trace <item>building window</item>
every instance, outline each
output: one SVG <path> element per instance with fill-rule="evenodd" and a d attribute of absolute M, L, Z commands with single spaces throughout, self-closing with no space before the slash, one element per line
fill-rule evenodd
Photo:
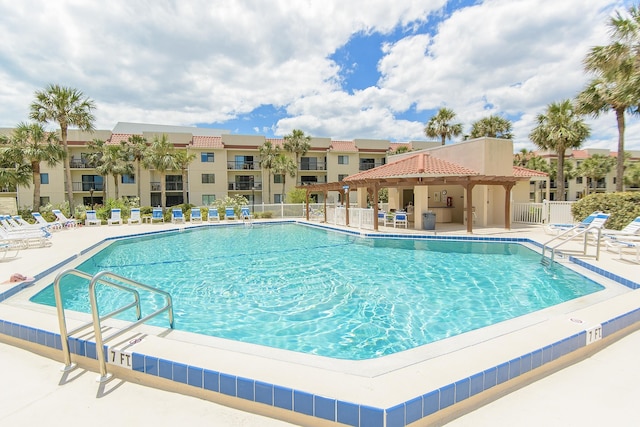
<path fill-rule="evenodd" d="M 202 204 L 206 206 L 209 205 L 213 205 L 213 204 L 216 200 L 216 196 L 214 195 L 202 195 Z"/>
<path fill-rule="evenodd" d="M 50 197 L 48 196 L 42 196 L 44 197 L 40 197 L 40 205 L 43 206 L 48 205 L 50 202 Z"/>
<path fill-rule="evenodd" d="M 215 182 L 215 174 L 202 174 L 202 183 L 205 184 L 214 184 Z"/>
<path fill-rule="evenodd" d="M 81 191 L 90 191 L 92 188 L 95 191 L 102 191 L 104 187 L 103 177 L 99 175 L 82 175 L 82 186 Z"/>
<path fill-rule="evenodd" d="M 182 175 L 168 175 L 165 177 L 166 191 L 182 191 L 183 189 Z M 179 204 L 183 202 L 181 200 L 180 202 L 170 204 L 172 205 Z M 167 205 L 169 200 L 169 196 L 167 196 Z"/>
<path fill-rule="evenodd" d="M 342 181 L 349 175 L 347 174 L 339 174 L 338 177 L 338 181 Z"/>
<path fill-rule="evenodd" d="M 349 164 L 349 156 L 341 155 L 339 155 L 338 158 L 338 164 L 345 165 Z"/>
<path fill-rule="evenodd" d="M 318 170 L 318 165 L 317 158 L 315 157 L 301 157 L 300 160 L 300 170 Z"/>
<path fill-rule="evenodd" d="M 135 184 L 135 177 L 136 176 L 127 174 L 128 175 L 122 175 L 121 178 L 121 183 L 124 184 Z"/>
<path fill-rule="evenodd" d="M 203 152 L 202 154 L 201 152 L 201 162 L 214 162 L 214 153 L 208 153 Z"/>
<path fill-rule="evenodd" d="M 281 174 L 274 174 L 274 178 L 273 182 L 277 184 L 278 183 L 283 183 L 284 176 Z"/>
<path fill-rule="evenodd" d="M 283 203 L 283 201 L 284 199 L 282 194 L 274 194 L 274 203 Z"/>
<path fill-rule="evenodd" d="M 576 180 L 576 184 L 582 184 L 583 182 L 583 177 L 577 177 Z"/>
<path fill-rule="evenodd" d="M 40 183 L 43 184 L 49 184 L 49 174 L 47 173 L 41 173 L 40 176 Z"/>

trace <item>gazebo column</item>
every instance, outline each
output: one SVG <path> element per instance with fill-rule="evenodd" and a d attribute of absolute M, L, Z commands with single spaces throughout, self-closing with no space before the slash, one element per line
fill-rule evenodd
<path fill-rule="evenodd" d="M 417 230 L 421 230 L 423 225 L 422 222 L 423 218 L 422 214 L 429 212 L 429 204 L 428 195 L 429 185 L 418 185 L 414 187 L 414 228 Z"/>
<path fill-rule="evenodd" d="M 379 223 L 378 217 L 379 207 L 379 187 L 378 185 L 374 183 L 372 187 L 368 187 L 371 190 L 372 196 L 374 213 L 373 211 L 373 223 L 374 231 L 378 231 Z"/>
<path fill-rule="evenodd" d="M 469 182 L 463 185 L 465 189 L 466 195 L 466 208 L 467 232 L 471 234 L 473 231 L 473 202 L 472 195 L 475 184 Z"/>
<path fill-rule="evenodd" d="M 306 219 L 308 222 L 310 217 L 309 212 L 309 202 L 311 191 L 308 189 L 306 189 L 306 211 L 305 209 L 306 215 Z"/>
<path fill-rule="evenodd" d="M 324 221 L 325 225 L 327 222 L 327 202 L 328 192 L 325 188 L 325 190 L 323 190 L 323 207 Z"/>
<path fill-rule="evenodd" d="M 510 201 L 511 190 L 514 185 L 513 183 L 508 183 L 510 184 L 505 184 L 503 185 L 505 189 L 505 229 L 509 230 L 511 229 L 510 224 L 510 215 L 511 199 Z"/>

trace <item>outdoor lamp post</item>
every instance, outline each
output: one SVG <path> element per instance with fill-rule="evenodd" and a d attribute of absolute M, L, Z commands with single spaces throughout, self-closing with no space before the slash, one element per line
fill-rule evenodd
<path fill-rule="evenodd" d="M 94 189 L 92 186 L 89 191 L 90 193 L 91 210 L 94 210 L 94 201 L 93 197 Z"/>

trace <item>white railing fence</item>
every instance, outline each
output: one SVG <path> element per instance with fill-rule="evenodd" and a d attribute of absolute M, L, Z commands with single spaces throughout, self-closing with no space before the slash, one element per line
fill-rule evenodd
<path fill-rule="evenodd" d="M 574 202 L 564 202 L 546 201 L 542 203 L 512 203 L 512 223 L 540 224 L 570 224 L 575 222 L 571 213 L 571 207 Z"/>

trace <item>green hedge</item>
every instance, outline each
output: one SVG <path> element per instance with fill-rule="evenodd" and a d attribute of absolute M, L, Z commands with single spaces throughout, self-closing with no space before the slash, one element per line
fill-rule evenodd
<path fill-rule="evenodd" d="M 620 230 L 640 215 L 640 192 L 618 192 L 614 193 L 597 193 L 586 196 L 572 205 L 572 214 L 575 220 L 581 221 L 594 211 L 602 211 L 611 215 L 605 226 L 606 228 L 611 229 Z"/>

